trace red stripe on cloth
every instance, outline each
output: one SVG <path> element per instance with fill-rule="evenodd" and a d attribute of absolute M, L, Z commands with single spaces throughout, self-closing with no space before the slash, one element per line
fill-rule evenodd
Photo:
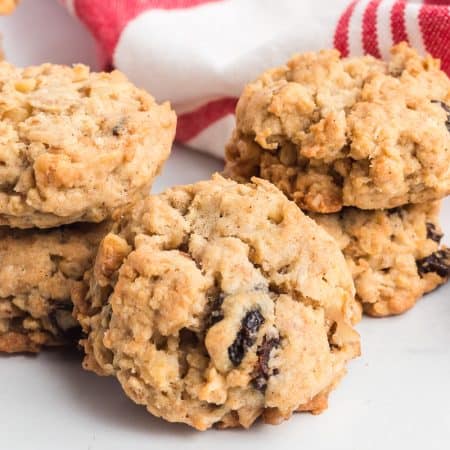
<path fill-rule="evenodd" d="M 450 6 L 450 0 L 423 0 L 423 3 L 429 5 L 444 5 Z"/>
<path fill-rule="evenodd" d="M 188 113 L 183 114 L 178 117 L 176 139 L 182 142 L 186 142 L 192 139 L 205 129 L 217 121 L 230 114 L 234 114 L 238 98 L 227 97 L 212 101 L 200 107 L 196 110 Z"/>
<path fill-rule="evenodd" d="M 365 11 L 363 16 L 362 27 L 362 34 L 363 46 L 364 52 L 378 58 L 381 58 L 381 55 L 378 44 L 377 21 L 377 11 L 381 0 L 371 0 L 368 5 Z"/>
<path fill-rule="evenodd" d="M 442 68 L 450 77 L 450 13 L 449 8 L 436 5 L 423 5 L 420 10 L 418 18 L 424 44 L 427 51 L 434 56 L 441 59 Z"/>
<path fill-rule="evenodd" d="M 394 44 L 404 41 L 408 41 L 405 19 L 406 0 L 397 0 L 393 6 L 391 12 L 390 22 L 391 26 L 391 31 Z"/>
<path fill-rule="evenodd" d="M 344 57 L 348 56 L 349 52 L 349 43 L 348 38 L 349 26 L 350 20 L 358 0 L 354 0 L 346 9 L 339 19 L 335 32 L 334 37 L 334 47 L 339 50 L 342 56 Z"/>
<path fill-rule="evenodd" d="M 74 0 L 74 8 L 78 17 L 87 27 L 94 36 L 99 44 L 103 55 L 105 65 L 111 64 L 113 53 L 122 32 L 126 25 L 133 19 L 143 12 L 152 9 L 166 9 L 164 10 L 189 8 L 208 3 L 217 2 L 223 0 L 94 0 Z"/>

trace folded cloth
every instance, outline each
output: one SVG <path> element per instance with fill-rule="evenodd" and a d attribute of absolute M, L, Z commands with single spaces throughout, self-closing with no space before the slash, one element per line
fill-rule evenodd
<path fill-rule="evenodd" d="M 102 64 L 106 68 L 115 67 L 126 73 L 133 82 L 149 90 L 160 101 L 170 99 L 179 116 L 177 135 L 179 141 L 192 147 L 222 157 L 224 146 L 234 125 L 234 108 L 243 86 L 267 68 L 282 64 L 294 53 L 336 47 L 343 56 L 369 54 L 386 59 L 392 45 L 401 41 L 407 41 L 422 52 L 428 52 L 441 59 L 443 69 L 450 75 L 450 0 L 178 0 L 59 0 L 88 27 L 98 42 Z"/>

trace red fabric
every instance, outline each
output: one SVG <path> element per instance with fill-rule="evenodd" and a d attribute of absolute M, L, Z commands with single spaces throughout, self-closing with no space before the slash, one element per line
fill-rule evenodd
<path fill-rule="evenodd" d="M 350 19 L 352 15 L 358 0 L 353 0 L 350 4 L 345 11 L 339 20 L 336 30 L 334 38 L 334 44 L 335 48 L 339 50 L 342 56 L 348 56 L 349 52 L 349 48 L 348 35 Z"/>
<path fill-rule="evenodd" d="M 423 0 L 417 19 L 426 51 L 435 57 L 441 59 L 443 69 L 450 77 L 450 0 Z M 364 52 L 381 58 L 379 46 L 379 38 L 377 26 L 377 11 L 382 0 L 371 0 L 364 8 L 361 26 L 361 36 Z M 390 15 L 390 25 L 393 42 L 410 41 L 405 21 L 406 9 L 415 2 L 404 0 L 398 0 L 393 4 Z M 350 3 L 341 16 L 337 25 L 334 38 L 335 47 L 340 50 L 343 56 L 347 56 L 349 52 L 349 25 L 356 5 L 361 1 L 357 0 Z M 379 32 L 386 32 L 385 29 Z"/>
<path fill-rule="evenodd" d="M 363 18 L 363 46 L 365 53 L 370 54 L 375 57 L 381 58 L 381 54 L 378 45 L 377 22 L 377 11 L 381 0 L 371 0 L 365 11 Z"/>
<path fill-rule="evenodd" d="M 424 0 L 423 2 L 424 4 L 433 5 L 441 5 L 445 6 L 446 5 L 450 5 L 450 0 Z"/>
<path fill-rule="evenodd" d="M 396 44 L 403 41 L 408 41 L 405 22 L 405 17 L 404 17 L 406 5 L 406 1 L 402 0 L 397 0 L 392 8 L 390 20 L 391 24 L 391 31 L 394 43 Z"/>
<path fill-rule="evenodd" d="M 423 5 L 419 14 L 419 24 L 423 35 L 423 39 L 426 50 L 434 56 L 440 58 L 442 63 L 442 69 L 450 75 L 450 13 L 449 8 L 444 8 L 437 5 Z"/>
<path fill-rule="evenodd" d="M 235 109 L 237 102 L 237 98 L 228 97 L 213 101 L 210 102 L 191 112 L 179 116 L 177 126 L 177 132 L 176 136 L 178 141 L 186 142 L 194 138 L 203 130 L 218 120 L 230 114 L 234 114 Z"/>

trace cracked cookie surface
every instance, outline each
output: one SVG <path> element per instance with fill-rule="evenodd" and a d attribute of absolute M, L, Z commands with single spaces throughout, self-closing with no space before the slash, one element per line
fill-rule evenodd
<path fill-rule="evenodd" d="M 150 95 L 132 85 L 121 72 L 103 73 L 90 73 L 86 66 L 78 65 L 71 67 L 48 64 L 22 69 L 5 62 L 0 62 L 0 224 L 21 228 L 47 228 L 74 222 L 99 222 L 110 216 L 115 209 L 134 202 L 148 192 L 154 178 L 169 154 L 175 130 L 176 116 L 167 103 L 158 105 Z"/>
<path fill-rule="evenodd" d="M 338 212 L 343 206 L 353 206 L 363 209 L 381 209 L 440 199 L 450 193 L 450 81 L 439 67 L 439 62 L 428 56 L 423 58 L 405 44 L 399 44 L 392 49 L 392 59 L 388 62 L 383 62 L 372 57 L 340 58 L 339 53 L 333 50 L 302 54 L 294 57 L 284 66 L 265 72 L 260 78 L 246 86 L 239 100 L 236 112 L 236 129 L 226 149 L 226 174 L 240 181 L 256 176 L 271 180 L 303 209 L 323 213 Z"/>
<path fill-rule="evenodd" d="M 37 352 L 44 346 L 75 345 L 80 338 L 80 328 L 72 316 L 73 304 L 72 297 L 83 295 L 87 287 L 83 278 L 85 273 L 93 263 L 98 245 L 101 239 L 108 231 L 108 224 L 78 224 L 51 230 L 17 230 L 0 227 L 0 351 L 9 353 L 22 352 Z"/>
<path fill-rule="evenodd" d="M 274 186 L 266 181 L 257 179 L 248 184 L 239 184 L 216 175 L 211 180 L 173 188 L 160 195 L 150 196 L 121 217 L 101 243 L 91 278 L 89 294 L 77 303 L 77 317 L 88 336 L 83 342 L 86 354 L 83 366 L 100 374 L 116 376 L 129 397 L 155 415 L 173 422 L 183 422 L 201 430 L 211 427 L 250 426 L 260 415 L 268 423 L 277 423 L 298 410 L 320 411 L 325 408 L 328 393 L 345 373 L 346 363 L 359 354 L 359 337 L 352 325 L 360 318 L 360 309 L 354 298 L 354 286 L 343 256 L 334 241 Z"/>
<path fill-rule="evenodd" d="M 356 297 L 362 304 L 364 310 L 367 314 L 375 316 L 384 316 L 402 313 L 409 309 L 425 294 L 448 280 L 450 273 L 450 249 L 440 245 L 443 235 L 439 223 L 440 201 L 427 204 L 410 205 L 390 210 L 363 211 L 355 208 L 345 208 L 339 213 L 326 215 L 318 214 L 311 214 L 312 218 L 328 232 L 336 240 L 344 254 L 353 275 L 356 289 Z"/>

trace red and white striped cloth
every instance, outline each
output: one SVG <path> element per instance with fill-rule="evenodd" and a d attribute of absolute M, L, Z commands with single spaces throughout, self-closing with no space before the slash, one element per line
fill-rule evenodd
<path fill-rule="evenodd" d="M 97 39 L 103 66 L 120 68 L 136 84 L 147 89 L 159 100 L 170 100 L 179 115 L 177 135 L 178 140 L 192 147 L 220 156 L 234 124 L 234 110 L 237 99 L 245 83 L 267 68 L 281 64 L 294 53 L 332 47 L 338 48 L 344 56 L 368 53 L 386 59 L 390 47 L 395 43 L 405 40 L 422 52 L 426 51 L 441 59 L 443 68 L 450 76 L 450 0 L 184 0 L 61 0 L 76 17 L 82 21 Z"/>

